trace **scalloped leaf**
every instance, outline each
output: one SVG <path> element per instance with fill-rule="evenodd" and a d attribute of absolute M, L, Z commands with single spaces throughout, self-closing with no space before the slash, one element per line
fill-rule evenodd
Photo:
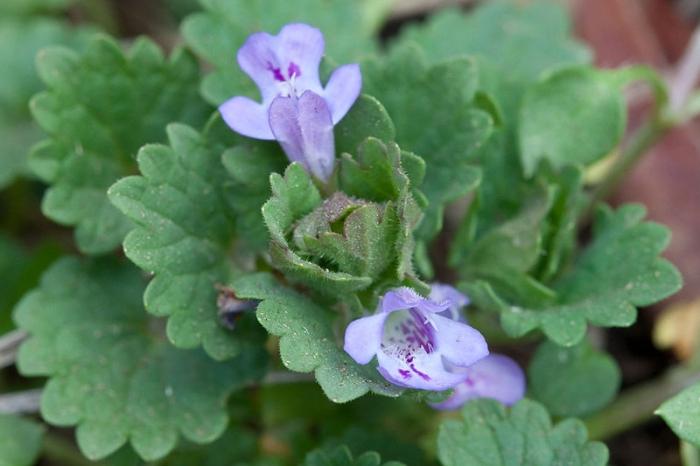
<path fill-rule="evenodd" d="M 595 224 L 592 243 L 583 251 L 571 269 L 553 284 L 556 297 L 552 302 L 536 308 L 526 308 L 516 305 L 510 305 L 500 298 L 486 282 L 480 282 L 464 285 L 474 303 L 484 308 L 501 312 L 501 322 L 508 335 L 519 337 L 536 328 L 541 329 L 549 339 L 562 346 L 572 346 L 583 340 L 588 322 L 600 327 L 625 327 L 633 324 L 637 316 L 636 307 L 647 306 L 667 297 L 679 290 L 682 283 L 681 276 L 672 264 L 659 256 L 668 244 L 669 232 L 665 227 L 651 222 L 642 222 L 646 210 L 640 205 L 626 205 L 614 211 L 607 207 L 601 208 Z"/>
<path fill-rule="evenodd" d="M 541 161 L 546 160 L 555 168 L 571 165 L 587 166 L 612 152 L 622 139 L 627 121 L 627 109 L 622 89 L 613 77 L 615 72 L 607 72 L 581 66 L 557 70 L 545 76 L 527 90 L 519 112 L 519 145 L 521 161 L 525 175 L 532 177 Z"/>
<path fill-rule="evenodd" d="M 570 348 L 564 348 L 549 341 L 541 343 L 532 359 L 528 368 L 529 387 L 532 396 L 545 405 L 551 414 L 561 417 L 566 416 L 581 416 L 593 413 L 611 402 L 617 394 L 621 381 L 621 372 L 616 362 L 609 354 L 597 350 L 584 339 L 580 344 Z"/>
<path fill-rule="evenodd" d="M 378 59 L 364 61 L 363 66 L 363 91 L 376 97 L 386 108 L 396 127 L 396 140 L 402 148 L 421 155 L 426 163 L 426 172 L 421 188 L 429 202 L 426 217 L 419 228 L 419 237 L 430 239 L 441 229 L 442 217 L 445 204 L 462 196 L 477 187 L 482 173 L 473 163 L 476 152 L 491 135 L 493 128 L 492 116 L 481 109 L 476 99 L 478 72 L 474 62 L 466 57 L 429 67 L 421 51 L 417 47 L 407 46 L 393 49 L 389 55 Z"/>
<path fill-rule="evenodd" d="M 176 350 L 165 341 L 158 321 L 144 313 L 142 302 L 144 280 L 139 271 L 128 264 L 105 260 L 87 261 L 67 257 L 52 266 L 43 277 L 40 287 L 26 296 L 16 308 L 15 316 L 19 326 L 30 334 L 30 338 L 20 347 L 17 364 L 23 375 L 50 377 L 41 400 L 41 415 L 50 423 L 60 426 L 77 426 L 77 439 L 82 452 L 90 459 L 101 459 L 114 452 L 127 442 L 147 461 L 163 457 L 175 447 L 180 435 L 196 443 L 212 442 L 223 433 L 228 422 L 226 401 L 230 392 L 262 377 L 266 368 L 266 355 L 263 350 L 250 351 L 227 363 L 217 363 L 200 351 Z"/>
<path fill-rule="evenodd" d="M 663 403 L 654 413 L 661 416 L 678 437 L 700 448 L 700 383 L 696 383 Z"/>
<path fill-rule="evenodd" d="M 438 456 L 443 466 L 604 466 L 608 464 L 608 450 L 603 443 L 587 441 L 587 432 L 583 423 L 575 419 L 566 419 L 553 426 L 549 415 L 543 406 L 526 398 L 509 410 L 495 400 L 481 399 L 467 403 L 461 412 L 463 420 L 445 420 L 440 428 L 438 436 Z"/>
<path fill-rule="evenodd" d="M 339 63 L 354 61 L 361 55 L 374 51 L 376 45 L 372 37 L 378 28 L 390 2 L 389 0 L 296 0 L 292 2 L 285 0 L 200 0 L 205 11 L 196 13 L 187 18 L 182 27 L 183 34 L 187 43 L 199 55 L 214 66 L 215 71 L 206 77 L 202 85 L 203 96 L 211 103 L 217 105 L 236 95 L 246 95 L 259 99 L 259 94 L 253 83 L 239 68 L 235 59 L 236 53 L 250 34 L 261 31 L 276 34 L 284 24 L 299 22 L 310 24 L 320 29 L 325 34 L 326 54 Z"/>
<path fill-rule="evenodd" d="M 347 446 L 340 446 L 333 448 L 318 449 L 308 453 L 302 466 L 406 466 L 402 463 L 391 461 L 386 463 L 382 463 L 381 456 L 375 452 L 367 452 L 354 459 L 352 454 Z"/>
<path fill-rule="evenodd" d="M 549 1 L 535 1 L 522 4 L 502 0 L 485 2 L 467 14 L 457 9 L 447 9 L 432 16 L 426 22 L 408 26 L 397 41 L 401 43 L 412 42 L 419 44 L 432 64 L 453 58 L 467 55 L 475 57 L 479 64 L 480 87 L 494 97 L 506 120 L 511 121 L 517 117 L 511 111 L 518 102 L 527 83 L 533 82 L 546 70 L 556 67 L 590 62 L 591 55 L 584 45 L 575 41 L 570 34 L 570 22 L 566 10 L 559 5 Z"/>
<path fill-rule="evenodd" d="M 261 300 L 256 313 L 259 322 L 272 334 L 280 337 L 279 345 L 282 362 L 288 369 L 298 372 L 314 372 L 316 379 L 328 398 L 337 403 L 347 402 L 362 396 L 370 391 L 387 396 L 398 396 L 402 390 L 383 379 L 374 366 L 359 366 L 342 349 L 336 339 L 333 329 L 333 314 L 307 297 L 281 285 L 270 275 L 262 273 L 244 276 L 236 280 L 233 285 L 236 295 L 244 299 L 256 299 Z"/>
<path fill-rule="evenodd" d="M 3 143 L 0 149 L 0 188 L 9 184 L 15 177 L 28 173 L 26 157 L 30 147 L 42 138 L 40 130 L 31 120 L 28 108 L 28 102 L 35 93 L 41 90 L 41 82 L 36 72 L 34 58 L 39 50 L 50 45 L 62 45 L 77 49 L 83 46 L 92 30 L 88 28 L 73 28 L 63 21 L 51 18 L 17 18 L 0 15 L 0 69 L 5 70 L 0 85 L 0 139 Z M 0 11 L 6 6 L 4 1 Z"/>
<path fill-rule="evenodd" d="M 58 223 L 76 227 L 75 236 L 79 250 L 88 254 L 106 253 L 118 246 L 132 226 L 131 222 L 109 203 L 106 192 L 108 187 L 118 179 L 134 171 L 134 156 L 143 144 L 163 141 L 166 124 L 177 120 L 197 124 L 203 122 L 208 110 L 197 94 L 199 71 L 196 59 L 182 49 L 177 49 L 167 61 L 156 44 L 147 39 L 139 39 L 126 55 L 114 40 L 104 36 L 97 36 L 82 55 L 57 47 L 43 50 L 38 59 L 39 74 L 49 89 L 33 98 L 31 107 L 35 119 L 51 137 L 35 147 L 30 156 L 30 169 L 50 185 L 41 204 L 44 214 Z"/>
<path fill-rule="evenodd" d="M 235 236 L 235 220 L 230 208 L 231 199 L 226 187 L 228 176 L 220 160 L 225 146 L 185 125 L 173 124 L 167 130 L 170 145 L 147 145 L 139 152 L 138 159 L 141 175 L 122 179 L 109 189 L 109 198 L 119 210 L 136 224 L 136 228 L 128 234 L 124 242 L 124 252 L 138 266 L 155 275 L 144 295 L 146 310 L 158 316 L 168 316 L 167 335 L 177 347 L 191 348 L 201 345 L 214 359 L 223 359 L 235 356 L 251 344 L 250 337 L 246 331 L 229 331 L 220 325 L 217 318 L 217 284 L 229 282 L 235 266 L 229 259 L 229 251 Z"/>

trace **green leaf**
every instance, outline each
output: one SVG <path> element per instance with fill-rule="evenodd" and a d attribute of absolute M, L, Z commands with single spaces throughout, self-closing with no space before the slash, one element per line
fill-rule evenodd
<path fill-rule="evenodd" d="M 483 279 L 488 281 L 500 295 L 514 300 L 523 305 L 534 305 L 553 297 L 553 292 L 528 275 L 543 255 L 542 239 L 542 225 L 550 209 L 554 195 L 552 190 L 539 188 L 531 190 L 530 195 L 523 205 L 522 210 L 518 215 L 487 231 L 469 246 L 457 242 L 452 246 L 460 249 L 453 249 L 453 263 L 461 264 L 460 271 L 463 278 L 467 280 Z"/>
<path fill-rule="evenodd" d="M 339 154 L 347 153 L 354 154 L 359 146 L 369 137 L 373 137 L 385 142 L 391 142 L 395 140 L 396 132 L 393 122 L 386 110 L 379 101 L 363 93 L 353 105 L 347 115 L 335 126 L 334 131 L 336 151 Z"/>
<path fill-rule="evenodd" d="M 293 281 L 301 283 L 323 294 L 335 297 L 368 289 L 374 284 L 413 278 L 412 257 L 414 247 L 413 232 L 422 215 L 419 207 L 412 194 L 410 182 L 401 165 L 404 156 L 411 160 L 414 176 L 420 177 L 421 161 L 410 154 L 402 154 L 395 143 L 385 144 L 375 138 L 368 138 L 358 149 L 357 159 L 344 153 L 340 177 L 343 190 L 322 201 L 319 193 L 308 174 L 301 165 L 294 163 L 287 168 L 284 178 L 276 173 L 271 176 L 273 196 L 263 207 L 263 215 L 271 236 L 270 254 L 274 265 Z M 384 202 L 380 204 L 361 199 L 362 197 Z"/>
<path fill-rule="evenodd" d="M 575 419 L 568 419 L 553 425 L 547 412 L 540 404 L 526 399 L 521 401 L 511 409 L 507 409 L 496 401 L 484 399 L 469 402 L 462 410 L 462 420 L 447 420 L 442 423 L 438 436 L 438 456 L 443 466 L 606 466 L 608 459 L 608 450 L 602 443 L 587 441 L 587 432 L 583 423 Z"/>
<path fill-rule="evenodd" d="M 32 466 L 38 458 L 41 449 L 44 432 L 43 426 L 31 421 L 10 415 L 0 414 L 0 466 Z"/>
<path fill-rule="evenodd" d="M 678 437 L 700 448 L 700 382 L 687 388 L 662 404 L 654 413 L 661 416 Z"/>
<path fill-rule="evenodd" d="M 304 461 L 303 466 L 392 466 L 405 466 L 401 463 L 391 461 L 386 463 L 382 463 L 380 455 L 374 452 L 368 452 L 361 455 L 355 459 L 348 448 L 344 446 L 340 446 L 332 449 L 318 449 L 309 453 Z"/>
<path fill-rule="evenodd" d="M 446 10 L 433 16 L 426 22 L 407 27 L 398 40 L 398 47 L 411 42 L 419 44 L 432 64 L 467 55 L 474 58 L 478 64 L 479 75 L 478 88 L 492 97 L 501 127 L 479 152 L 478 157 L 484 175 L 478 193 L 480 209 L 472 215 L 477 231 L 485 231 L 516 215 L 520 211 L 530 185 L 523 180 L 516 138 L 520 102 L 524 93 L 545 71 L 566 66 L 590 62 L 590 55 L 584 46 L 574 41 L 570 34 L 570 26 L 566 11 L 559 3 L 548 1 L 519 2 L 496 0 L 482 3 L 468 14 L 456 9 Z"/>
<path fill-rule="evenodd" d="M 283 172 L 289 162 L 276 142 L 258 141 L 245 139 L 223 154 L 222 161 L 230 177 L 225 183 L 227 189 L 230 208 L 235 213 L 235 228 L 238 235 L 245 239 L 248 246 L 257 252 L 265 250 L 269 242 L 269 236 L 261 212 L 261 208 L 271 195 L 269 180 L 270 173 Z"/>
<path fill-rule="evenodd" d="M 244 350 L 250 344 L 247 332 L 229 331 L 220 325 L 217 319 L 217 284 L 228 282 L 235 270 L 228 254 L 235 235 L 235 221 L 229 207 L 231 200 L 225 186 L 228 178 L 220 158 L 226 147 L 185 125 L 173 124 L 167 130 L 170 145 L 151 145 L 143 147 L 138 156 L 139 168 L 142 175 L 125 178 L 115 184 L 109 191 L 110 201 L 138 226 L 126 236 L 124 243 L 125 254 L 138 266 L 155 275 L 148 287 L 144 298 L 146 309 L 156 316 L 168 316 L 167 335 L 178 348 L 192 348 L 201 344 L 210 355 L 217 359 L 232 357 Z"/>
<path fill-rule="evenodd" d="M 165 342 L 159 322 L 147 316 L 142 306 L 143 278 L 136 268 L 106 260 L 86 262 L 68 257 L 54 265 L 45 275 L 39 288 L 26 296 L 17 307 L 15 316 L 19 326 L 31 335 L 20 349 L 17 365 L 24 376 L 50 376 L 42 397 L 41 410 L 43 418 L 57 426 L 77 426 L 77 440 L 82 451 L 90 460 L 104 458 L 129 441 L 135 450 L 147 461 L 163 457 L 175 447 L 179 434 L 196 443 L 210 443 L 222 434 L 228 422 L 226 399 L 232 391 L 262 377 L 266 364 L 263 350 L 251 351 L 228 363 L 214 362 L 202 352 L 177 350 Z"/>
<path fill-rule="evenodd" d="M 31 146 L 41 139 L 41 132 L 31 121 L 28 102 L 32 95 L 41 90 L 41 83 L 35 71 L 34 57 L 41 48 L 51 45 L 61 45 L 79 49 L 86 41 L 87 36 L 92 31 L 87 28 L 72 28 L 61 21 L 48 18 L 28 18 L 24 19 L 4 17 L 0 21 L 0 68 L 4 70 L 3 78 L 0 82 L 0 139 L 3 143 L 0 153 L 0 189 L 8 184 L 17 176 L 27 173 L 26 156 Z M 0 11 L 6 6 L 4 1 Z"/>
<path fill-rule="evenodd" d="M 101 36 L 94 39 L 82 56 L 61 47 L 44 50 L 38 60 L 39 73 L 49 89 L 34 98 L 32 108 L 35 119 L 51 137 L 35 148 L 30 157 L 30 168 L 51 185 L 44 197 L 42 209 L 47 216 L 59 223 L 76 227 L 76 242 L 81 251 L 91 254 L 105 253 L 117 247 L 133 224 L 110 204 L 106 194 L 107 189 L 114 181 L 134 171 L 134 157 L 141 145 L 164 140 L 164 128 L 170 121 L 202 122 L 207 109 L 197 95 L 198 67 L 194 58 L 182 49 L 175 51 L 170 59 L 166 60 L 157 46 L 147 39 L 139 39 L 126 55 L 112 39 Z"/>
<path fill-rule="evenodd" d="M 622 90 L 612 78 L 611 74 L 588 67 L 576 67 L 556 71 L 546 76 L 528 90 L 523 100 L 519 116 L 519 141 L 521 159 L 526 176 L 532 176 L 541 160 L 547 160 L 556 168 L 571 165 L 587 166 L 600 159 L 612 151 L 621 140 L 626 124 L 626 105 Z"/>
<path fill-rule="evenodd" d="M 235 60 L 236 53 L 250 34 L 261 31 L 276 35 L 284 24 L 299 22 L 310 24 L 318 28 L 324 33 L 326 42 L 326 54 L 341 64 L 353 61 L 363 54 L 373 51 L 375 46 L 372 36 L 380 24 L 387 0 L 299 0 L 291 2 L 286 0 L 200 0 L 205 11 L 190 16 L 183 24 L 183 34 L 187 43 L 199 55 L 214 66 L 215 71 L 203 81 L 202 92 L 209 102 L 217 105 L 236 95 L 247 95 L 258 100 L 259 94 L 254 85 L 238 66 Z"/>
<path fill-rule="evenodd" d="M 551 342 L 544 342 L 539 347 L 530 363 L 528 370 L 529 386 L 532 395 L 546 406 L 551 414 L 559 417 L 570 416 L 583 416 L 594 412 L 605 406 L 615 397 L 621 382 L 621 373 L 614 359 L 606 353 L 597 351 L 585 340 L 572 348 L 563 348 Z"/>
<path fill-rule="evenodd" d="M 501 322 L 505 330 L 512 336 L 521 336 L 536 328 L 542 329 L 549 339 L 562 346 L 573 346 L 582 340 L 585 334 L 587 322 L 601 327 L 626 327 L 635 322 L 637 314 L 636 308 L 652 304 L 676 292 L 681 286 L 681 276 L 672 264 L 658 256 L 668 244 L 669 233 L 666 228 L 654 223 L 641 221 L 645 215 L 645 208 L 637 205 L 627 205 L 613 211 L 605 206 L 599 211 L 593 233 L 593 241 L 580 255 L 571 269 L 553 284 L 553 289 L 558 296 L 548 305 L 536 308 L 523 308 L 517 303 L 509 305 L 484 288 L 483 283 L 467 287 L 485 301 L 476 304 L 501 312 Z"/>
<path fill-rule="evenodd" d="M 482 110 L 475 100 L 478 78 L 475 63 L 467 58 L 457 59 L 431 67 L 427 65 L 424 55 L 415 47 L 395 48 L 390 55 L 363 63 L 363 91 L 379 99 L 386 108 L 396 127 L 397 142 L 404 149 L 421 155 L 426 161 L 426 173 L 421 189 L 429 201 L 429 206 L 419 232 L 421 238 L 431 238 L 441 229 L 444 204 L 464 195 L 475 188 L 480 180 L 480 171 L 473 163 L 475 154 L 492 133 L 493 121 L 490 115 Z"/>
<path fill-rule="evenodd" d="M 234 282 L 233 288 L 238 296 L 244 299 L 257 299 L 262 301 L 257 310 L 256 315 L 259 321 L 271 334 L 281 337 L 279 345 L 282 362 L 288 369 L 298 372 L 314 372 L 317 380 L 327 397 L 338 404 L 353 400 L 370 391 L 389 396 L 398 396 L 402 390 L 388 383 L 372 365 L 361 366 L 354 362 L 341 348 L 342 344 L 337 343 L 332 326 L 333 314 L 306 297 L 277 283 L 272 276 L 265 274 L 254 274 L 241 277 Z"/>
<path fill-rule="evenodd" d="M 411 42 L 418 43 L 433 64 L 444 60 L 465 55 L 474 56 L 479 63 L 480 77 L 480 88 L 494 96 L 507 121 L 514 121 L 513 111 L 526 85 L 535 80 L 546 70 L 569 64 L 588 63 L 591 55 L 584 46 L 574 41 L 570 35 L 570 26 L 566 11 L 560 4 L 549 1 L 536 1 L 525 4 L 504 0 L 486 2 L 467 15 L 456 9 L 448 9 L 433 16 L 425 23 L 407 27 L 400 39 L 400 43 Z"/>
<path fill-rule="evenodd" d="M 308 174 L 300 164 L 294 163 L 287 167 L 284 177 L 275 173 L 270 176 L 273 197 L 264 204 L 262 212 L 272 240 L 270 244 L 270 254 L 274 264 L 295 281 L 300 281 L 330 295 L 354 292 L 368 287 L 372 281 L 370 277 L 362 276 L 354 276 L 348 273 L 334 271 L 301 257 L 287 241 L 287 236 L 291 233 L 295 223 L 321 205 L 322 199 Z"/>
<path fill-rule="evenodd" d="M 43 271 L 56 259 L 61 255 L 61 248 L 51 242 L 41 243 L 30 252 L 15 241 L 0 234 L 0 275 L 1 279 L 0 284 L 0 335 L 14 328 L 11 321 L 11 312 L 15 305 L 25 293 L 36 286 Z"/>
<path fill-rule="evenodd" d="M 67 9 L 71 4 L 75 3 L 75 0 L 4 0 L 0 5 L 0 14 L 7 15 L 25 15 L 49 12 L 54 12 Z"/>

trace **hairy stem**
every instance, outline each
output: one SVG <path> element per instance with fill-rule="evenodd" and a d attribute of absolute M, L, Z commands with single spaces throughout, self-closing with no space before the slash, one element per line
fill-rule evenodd
<path fill-rule="evenodd" d="M 680 366 L 673 368 L 657 379 L 651 381 L 629 389 L 624 392 L 611 404 L 601 411 L 585 419 L 591 439 L 605 439 L 642 424 L 653 418 L 655 411 L 661 403 L 684 389 L 700 380 L 700 367 L 696 364 L 685 366 Z"/>

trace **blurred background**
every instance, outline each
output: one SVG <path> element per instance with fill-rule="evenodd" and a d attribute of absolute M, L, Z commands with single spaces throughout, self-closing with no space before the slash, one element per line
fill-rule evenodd
<path fill-rule="evenodd" d="M 41 138 L 41 134 L 31 121 L 27 101 L 42 88 L 33 68 L 33 57 L 42 46 L 58 43 L 80 48 L 83 36 L 98 28 L 125 40 L 146 33 L 168 49 L 181 41 L 178 31 L 179 20 L 198 8 L 196 0 L 0 0 L 0 70 L 13 69 L 12 73 L 0 73 L 0 255 L 16 254 L 12 269 L 0 270 L 0 336 L 12 328 L 8 316 L 12 307 L 24 291 L 34 286 L 42 270 L 59 255 L 74 250 L 71 232 L 42 217 L 40 211 L 42 185 L 22 177 L 27 171 L 25 164 L 26 148 Z M 620 364 L 623 375 L 623 389 L 656 377 L 677 360 L 690 357 L 700 334 L 700 121 L 694 121 L 669 133 L 632 171 L 613 195 L 612 203 L 640 202 L 646 205 L 651 219 L 669 226 L 674 234 L 666 255 L 679 268 L 685 279 L 685 288 L 669 300 L 641 314 L 639 324 L 629 329 L 615 329 L 605 333 L 606 345 Z M 598 66 L 611 67 L 640 63 L 651 65 L 672 81 L 683 57 L 688 55 L 700 14 L 700 0 L 569 0 L 565 3 L 570 12 L 575 35 L 592 49 Z M 659 418 L 607 441 L 612 453 L 611 463 L 622 465 L 680 465 L 677 439 Z M 449 6 L 472 7 L 476 0 L 395 0 L 390 20 L 383 28 L 382 37 L 389 40 L 407 22 L 420 21 L 433 11 Z M 637 125 L 648 106 L 646 95 L 632 92 L 630 96 L 630 127 Z M 11 244 L 10 236 L 23 239 L 20 249 Z M 695 55 L 700 56 L 700 46 L 696 45 Z"/>

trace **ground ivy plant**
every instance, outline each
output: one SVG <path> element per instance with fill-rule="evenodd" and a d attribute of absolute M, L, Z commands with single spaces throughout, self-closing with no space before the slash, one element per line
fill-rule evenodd
<path fill-rule="evenodd" d="M 590 52 L 570 35 L 566 13 L 554 3 L 493 1 L 469 11 L 443 10 L 380 41 L 379 30 L 389 19 L 391 0 L 204 0 L 176 11 L 195 11 L 181 23 L 179 45 L 164 37 L 120 40 L 102 31 L 110 22 L 73 27 L 61 18 L 74 2 L 33 0 L 0 6 L 0 58 L 10 78 L 0 80 L 0 133 L 7 142 L 0 151 L 0 188 L 21 176 L 20 188 L 12 186 L 0 237 L 0 367 L 14 365 L 21 375 L 0 373 L 0 389 L 19 387 L 40 398 L 34 409 L 0 402 L 0 466 L 27 466 L 44 457 L 52 464 L 160 465 L 455 466 L 607 466 L 608 450 L 598 439 L 621 385 L 620 368 L 597 337 L 607 328 L 632 326 L 643 309 L 677 292 L 681 275 L 662 255 L 670 239 L 667 228 L 647 220 L 643 205 L 607 206 L 598 185 L 587 181 L 591 167 L 612 157 L 612 169 L 638 155 L 623 142 L 627 126 L 625 88 L 639 81 L 651 86 L 657 101 L 650 118 L 660 134 L 676 121 L 667 113 L 665 84 L 650 68 L 595 69 Z M 700 387 L 695 384 L 655 409 L 686 442 L 700 446 Z M 60 225 L 22 236 L 38 221 L 12 212 L 30 204 L 12 201 L 33 190 L 42 196 L 41 213 Z M 682 369 L 681 389 L 699 377 L 693 365 Z"/>

